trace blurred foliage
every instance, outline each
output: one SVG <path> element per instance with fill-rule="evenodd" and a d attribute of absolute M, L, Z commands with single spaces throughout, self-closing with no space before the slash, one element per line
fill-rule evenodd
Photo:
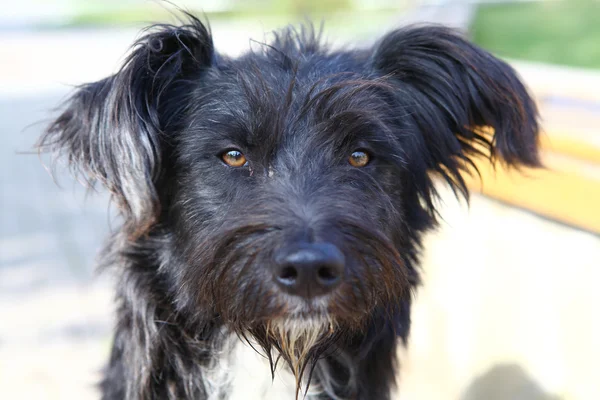
<path fill-rule="evenodd" d="M 353 13 L 356 3 L 352 0 L 251 0 L 239 1 L 230 2 L 230 7 L 224 7 L 219 10 L 205 10 L 200 7 L 196 8 L 183 7 L 187 10 L 199 15 L 205 14 L 210 20 L 221 19 L 243 19 L 260 18 L 288 20 L 306 18 L 320 18 L 341 13 Z M 143 24 L 151 21 L 159 21 L 172 20 L 175 7 L 165 2 L 133 2 L 129 1 L 121 4 L 112 3 L 108 6 L 98 6 L 98 3 L 79 3 L 78 12 L 65 24 L 74 26 L 139 24 Z M 367 14 L 382 14 L 389 13 L 390 9 L 378 8 L 367 11 Z M 392 8 L 397 12 L 398 7 Z"/>
<path fill-rule="evenodd" d="M 472 27 L 471 33 L 475 42 L 500 56 L 581 67 L 600 68 L 600 0 L 563 0 L 559 1 L 484 5 L 479 6 Z"/>
<path fill-rule="evenodd" d="M 326 28 L 325 40 L 332 36 L 350 40 L 359 40 L 379 34 L 382 30 L 396 26 L 396 19 L 407 3 L 403 1 L 377 0 L 368 4 L 354 0 L 231 0 L 222 2 L 213 0 L 210 8 L 205 9 L 199 8 L 197 4 L 203 5 L 202 1 L 189 0 L 183 4 L 182 8 L 206 19 L 210 22 L 231 24 L 237 26 L 254 26 L 258 23 L 265 32 L 287 25 L 305 22 L 308 18 L 316 23 L 323 22 Z M 50 26 L 48 28 L 79 27 L 125 27 L 140 28 L 156 22 L 166 22 L 177 23 L 181 15 L 176 6 L 165 1 L 107 0 L 107 3 L 78 1 L 76 12 L 62 24 Z M 174 5 L 182 2 L 174 0 Z"/>
<path fill-rule="evenodd" d="M 249 0 L 241 2 L 237 2 L 235 8 L 246 13 L 277 13 L 300 16 L 313 14 L 317 14 L 348 10 L 352 9 L 353 4 L 353 0 Z"/>

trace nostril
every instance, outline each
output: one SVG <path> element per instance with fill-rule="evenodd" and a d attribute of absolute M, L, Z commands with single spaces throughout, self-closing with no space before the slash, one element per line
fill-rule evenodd
<path fill-rule="evenodd" d="M 287 266 L 283 268 L 282 268 L 278 276 L 278 280 L 283 283 L 287 285 L 293 285 L 296 281 L 298 277 L 298 273 L 297 269 L 292 266 Z"/>
<path fill-rule="evenodd" d="M 318 268 L 317 273 L 317 277 L 320 282 L 324 284 L 330 284 L 335 283 L 338 279 L 339 277 L 335 270 L 327 266 L 322 266 Z"/>

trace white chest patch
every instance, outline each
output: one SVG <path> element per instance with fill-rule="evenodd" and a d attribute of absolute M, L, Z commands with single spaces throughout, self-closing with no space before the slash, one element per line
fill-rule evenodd
<path fill-rule="evenodd" d="M 274 400 L 295 399 L 295 382 L 291 373 L 283 368 L 279 368 L 275 375 L 275 379 L 272 381 L 270 367 L 267 359 L 253 349 L 248 344 L 238 340 L 232 352 L 232 360 L 231 371 L 233 375 L 231 380 L 230 395 L 230 400 L 251 400 L 255 399 Z"/>
<path fill-rule="evenodd" d="M 290 371 L 280 361 L 273 381 L 268 361 L 265 357 L 258 353 L 247 344 L 232 335 L 231 341 L 215 359 L 214 363 L 206 372 L 204 376 L 206 386 L 209 393 L 209 400 L 282 400 L 295 400 L 295 380 Z M 311 399 L 310 390 L 305 399 Z M 301 393 L 300 398 L 304 398 Z"/>

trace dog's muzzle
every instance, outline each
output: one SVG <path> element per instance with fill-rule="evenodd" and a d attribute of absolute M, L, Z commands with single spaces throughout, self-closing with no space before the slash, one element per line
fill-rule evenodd
<path fill-rule="evenodd" d="M 341 283 L 345 270 L 345 258 L 343 254 L 335 245 L 328 243 L 304 243 L 283 248 L 276 253 L 273 271 L 273 278 L 279 287 L 287 293 L 308 299 L 330 293 Z"/>

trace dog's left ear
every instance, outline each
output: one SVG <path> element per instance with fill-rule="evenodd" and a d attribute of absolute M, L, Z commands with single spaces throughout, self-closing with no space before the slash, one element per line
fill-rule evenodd
<path fill-rule="evenodd" d="M 467 195 L 466 188 L 460 174 L 472 161 L 471 157 L 482 154 L 494 160 L 497 156 L 509 166 L 539 166 L 538 147 L 538 113 L 534 102 L 512 68 L 482 49 L 470 43 L 454 30 L 439 26 L 425 26 L 404 28 L 388 34 L 375 46 L 372 57 L 373 68 L 390 77 L 397 85 L 397 101 L 401 102 L 403 109 L 412 119 L 423 136 L 412 140 L 421 141 L 415 151 L 418 157 L 423 157 L 427 169 L 437 171 Z"/>

